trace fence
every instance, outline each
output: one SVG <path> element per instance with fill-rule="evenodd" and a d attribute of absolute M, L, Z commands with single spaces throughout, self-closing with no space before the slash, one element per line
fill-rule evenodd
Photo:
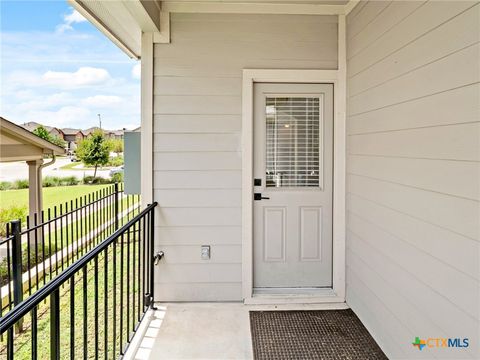
<path fill-rule="evenodd" d="M 0 319 L 0 333 L 4 339 L 4 352 L 9 360 L 29 358 L 33 359 L 88 358 L 116 358 L 124 354 L 147 309 L 152 305 L 154 288 L 153 273 L 154 210 L 157 202 L 146 208 L 107 238 L 99 243 L 74 262 L 62 272 Z M 40 318 L 39 313 L 47 314 Z"/>
<path fill-rule="evenodd" d="M 58 275 L 69 265 L 84 255 L 95 246 L 136 215 L 140 209 L 139 195 L 125 195 L 122 184 L 114 184 L 97 191 L 34 215 L 33 219 L 27 217 L 26 228 L 22 230 L 20 221 L 13 221 L 7 225 L 7 235 L 0 243 L 0 248 L 4 248 L 5 255 L 0 263 L 0 316 L 11 310 L 16 305 Z"/>

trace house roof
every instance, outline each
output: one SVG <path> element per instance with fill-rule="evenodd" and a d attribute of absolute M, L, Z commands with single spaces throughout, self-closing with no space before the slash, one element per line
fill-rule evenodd
<path fill-rule="evenodd" d="M 0 162 L 19 161 L 27 161 L 31 160 L 42 159 L 44 155 L 48 154 L 53 155 L 60 155 L 65 153 L 64 149 L 34 134 L 23 127 L 15 124 L 0 116 Z"/>
<path fill-rule="evenodd" d="M 79 133 L 80 131 L 83 134 L 82 130 L 73 128 L 64 128 L 62 129 L 61 129 L 65 135 L 75 135 Z"/>
<path fill-rule="evenodd" d="M 60 132 L 63 132 L 62 129 L 46 125 L 45 125 L 35 122 L 31 121 L 33 122 L 28 122 L 20 125 L 20 126 L 29 131 L 32 132 L 40 126 L 44 127 L 47 131 L 47 132 L 51 133 L 54 130 L 56 130 Z"/>
<path fill-rule="evenodd" d="M 90 128 L 83 130 L 83 133 L 86 135 L 88 135 L 93 132 L 98 130 L 102 130 L 98 127 L 90 127 Z"/>
<path fill-rule="evenodd" d="M 51 127 L 43 125 L 39 123 L 35 122 L 28 122 L 26 123 L 20 125 L 20 126 L 27 130 L 32 132 L 34 130 L 40 126 L 43 126 L 48 132 Z"/>
<path fill-rule="evenodd" d="M 120 130 L 113 130 L 109 132 L 111 133 L 118 136 L 118 135 L 122 135 L 124 134 L 124 130 L 122 129 Z"/>

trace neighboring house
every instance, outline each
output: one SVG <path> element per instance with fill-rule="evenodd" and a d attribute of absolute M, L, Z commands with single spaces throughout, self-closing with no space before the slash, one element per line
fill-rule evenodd
<path fill-rule="evenodd" d="M 55 161 L 54 157 L 66 153 L 64 149 L 32 133 L 28 127 L 38 127 L 40 124 L 32 123 L 24 124 L 19 126 L 0 116 L 0 163 L 25 161 L 28 168 L 28 174 L 29 188 L 28 192 L 29 204 L 29 218 L 32 226 L 36 214 L 39 214 L 43 208 L 42 185 L 42 169 L 47 166 L 52 165 Z M 45 162 L 45 156 L 53 157 L 53 160 Z"/>
<path fill-rule="evenodd" d="M 85 136 L 81 129 L 67 128 L 63 128 L 62 130 L 64 134 L 64 140 L 66 141 L 68 150 L 70 151 L 74 151 L 76 149 L 78 142 L 82 140 Z"/>
<path fill-rule="evenodd" d="M 105 138 L 110 139 L 123 139 L 123 136 L 124 130 L 108 130 L 102 129 L 98 127 L 92 127 L 83 131 L 86 137 L 90 137 L 93 132 L 96 131 L 102 131 L 104 134 Z"/>
<path fill-rule="evenodd" d="M 65 140 L 64 138 L 64 134 L 62 130 L 58 128 L 40 124 L 41 123 L 33 122 L 28 122 L 21 125 L 23 128 L 31 132 L 32 132 L 40 126 L 43 126 L 47 131 L 50 135 L 55 136 L 61 139 Z"/>
<path fill-rule="evenodd" d="M 83 130 L 83 133 L 86 138 L 87 136 L 87 138 L 91 136 L 93 132 L 102 130 L 98 127 L 90 127 L 90 128 Z"/>
<path fill-rule="evenodd" d="M 61 129 L 54 127 L 46 127 L 47 130 L 51 136 L 57 137 L 61 139 L 65 140 L 64 137 L 64 133 Z"/>
<path fill-rule="evenodd" d="M 110 131 L 110 138 L 114 139 L 121 140 L 124 138 L 124 129 L 120 130 L 114 130 Z"/>

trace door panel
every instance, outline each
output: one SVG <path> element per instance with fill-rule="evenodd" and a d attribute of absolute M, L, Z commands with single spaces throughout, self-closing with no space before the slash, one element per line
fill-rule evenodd
<path fill-rule="evenodd" d="M 322 230 L 322 207 L 300 207 L 300 261 L 321 261 L 322 249 L 322 241 L 323 237 Z"/>
<path fill-rule="evenodd" d="M 254 87 L 254 164 L 255 192 L 264 199 L 254 201 L 254 288 L 266 288 L 332 287 L 332 214 L 333 140 L 333 84 L 282 84 L 256 83 Z"/>
<path fill-rule="evenodd" d="M 264 262 L 281 261 L 285 261 L 285 232 L 286 208 L 274 207 L 264 207 L 264 234 L 263 238 L 264 246 Z"/>

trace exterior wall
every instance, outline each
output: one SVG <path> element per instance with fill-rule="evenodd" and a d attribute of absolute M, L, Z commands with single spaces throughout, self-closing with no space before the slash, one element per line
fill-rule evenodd
<path fill-rule="evenodd" d="M 171 14 L 171 44 L 156 44 L 154 51 L 154 200 L 159 202 L 160 207 L 157 225 L 157 246 L 167 254 L 157 272 L 156 299 L 166 301 L 241 300 L 241 122 L 242 68 L 337 69 L 337 18 L 328 16 L 243 15 L 209 14 Z M 211 245 L 211 261 L 200 260 L 200 245 Z"/>
<path fill-rule="evenodd" d="M 347 139 L 347 301 L 391 359 L 436 358 L 479 358 L 479 270 L 480 130 L 479 43 L 480 5 L 474 2 L 452 1 L 435 1 L 425 2 L 397 1 L 389 2 L 363 1 L 347 16 Z M 469 349 L 446 348 L 418 350 L 411 344 L 417 336 L 424 339 L 431 337 L 470 338 Z"/>
<path fill-rule="evenodd" d="M 62 131 L 56 128 L 52 128 L 49 132 L 50 135 L 59 137 L 59 138 L 63 139 L 64 137 L 64 135 Z"/>

